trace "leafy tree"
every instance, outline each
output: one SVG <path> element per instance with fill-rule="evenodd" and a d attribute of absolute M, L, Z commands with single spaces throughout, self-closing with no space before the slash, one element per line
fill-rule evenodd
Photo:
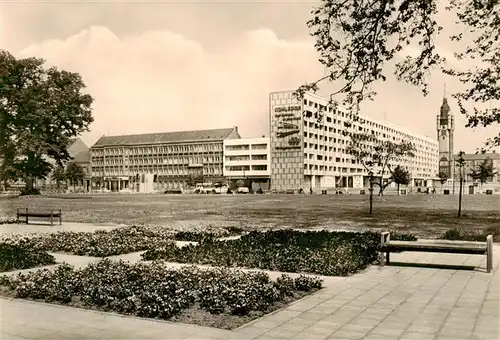
<path fill-rule="evenodd" d="M 411 177 L 410 172 L 406 169 L 399 165 L 397 165 L 393 171 L 392 174 L 392 179 L 397 185 L 398 195 L 400 195 L 400 185 L 407 185 L 411 182 Z"/>
<path fill-rule="evenodd" d="M 443 191 L 443 187 L 444 183 L 448 180 L 448 175 L 444 172 L 440 172 L 438 176 L 439 177 L 439 181 L 440 181 L 441 185 L 442 193 Z"/>
<path fill-rule="evenodd" d="M 473 180 L 477 180 L 482 184 L 486 183 L 487 181 L 492 179 L 496 174 L 497 173 L 494 168 L 493 163 L 493 162 L 490 158 L 486 158 L 483 162 L 473 169 L 472 170 L 470 174 Z"/>
<path fill-rule="evenodd" d="M 460 151 L 456 160 L 456 166 L 458 166 L 459 170 L 459 179 L 460 183 L 459 188 L 459 200 L 458 213 L 458 217 L 461 217 L 462 198 L 463 182 L 464 182 L 463 169 L 466 163 L 463 156 L 466 154 L 462 151 Z"/>
<path fill-rule="evenodd" d="M 189 175 L 187 179 L 186 180 L 186 185 L 189 187 L 193 187 L 197 184 L 196 183 L 194 179 L 194 176 L 193 175 Z"/>
<path fill-rule="evenodd" d="M 194 178 L 194 180 L 195 184 L 202 183 L 204 183 L 205 179 L 203 175 L 196 175 Z"/>
<path fill-rule="evenodd" d="M 56 67 L 44 68 L 45 60 L 36 58 L 17 59 L 5 50 L 0 50 L 0 125 L 1 129 L 0 158 L 3 158 L 2 173 L 9 167 L 13 167 L 19 171 L 26 183 L 26 189 L 28 193 L 33 186 L 33 180 L 37 178 L 45 179 L 53 167 L 46 157 L 53 159 L 60 166 L 70 158 L 67 148 L 70 139 L 77 136 L 88 129 L 93 120 L 91 113 L 92 96 L 82 92 L 85 86 L 79 74 L 57 69 Z M 4 157 L 11 153 L 15 157 Z"/>
<path fill-rule="evenodd" d="M 53 169 L 51 177 L 52 177 L 53 180 L 55 180 L 57 189 L 61 188 L 60 187 L 60 183 L 65 181 L 66 179 L 65 171 L 63 167 L 59 166 L 57 166 Z"/>
<path fill-rule="evenodd" d="M 239 187 L 243 187 L 245 185 L 245 181 L 243 179 L 239 179 L 236 181 L 236 185 L 239 189 Z"/>
<path fill-rule="evenodd" d="M 331 96 L 338 94 L 344 97 L 344 103 L 352 108 L 365 99 L 371 99 L 376 95 L 371 86 L 387 79 L 387 72 L 393 71 L 397 79 L 405 81 L 416 86 L 422 90 L 424 96 L 428 95 L 428 79 L 431 70 L 438 69 L 445 74 L 455 77 L 465 85 L 463 91 L 451 94 L 458 102 L 461 113 L 466 115 L 468 120 L 467 127 L 486 126 L 500 123 L 500 108 L 478 110 L 479 104 L 500 100 L 500 84 L 497 77 L 500 72 L 500 1 L 496 0 L 472 1 L 468 0 L 447 0 L 446 10 L 456 15 L 455 27 L 447 27 L 451 32 L 462 32 L 449 38 L 453 45 L 461 41 L 466 47 L 455 54 L 461 65 L 455 68 L 446 63 L 446 59 L 439 54 L 435 44 L 436 38 L 442 30 L 437 14 L 439 0 L 322 0 L 321 5 L 312 10 L 312 19 L 306 22 L 316 41 L 315 46 L 320 55 L 319 61 L 326 68 L 326 75 L 316 81 L 301 86 L 295 93 L 300 97 L 307 91 L 317 91 L 319 83 L 325 80 L 334 82 L 340 86 Z M 500 134 L 486 142 L 486 146 L 500 145 Z M 472 61 L 473 68 L 467 70 L 463 69 L 466 61 Z M 405 57 L 399 62 L 393 62 L 397 54 Z M 466 103 L 473 107 L 472 112 L 466 109 Z M 417 51 L 416 56 L 405 48 L 410 47 L 412 51 Z"/>
<path fill-rule="evenodd" d="M 74 187 L 75 190 L 76 188 L 76 184 L 82 181 L 85 177 L 85 172 L 81 166 L 73 162 L 69 162 L 66 168 L 65 174 L 65 178 L 69 180 L 70 182 Z"/>

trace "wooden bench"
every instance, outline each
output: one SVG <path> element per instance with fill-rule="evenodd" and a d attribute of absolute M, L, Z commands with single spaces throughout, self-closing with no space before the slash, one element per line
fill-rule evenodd
<path fill-rule="evenodd" d="M 488 234 L 486 242 L 455 241 L 441 240 L 403 241 L 398 241 L 390 240 L 390 236 L 389 232 L 383 232 L 381 235 L 381 246 L 380 250 L 381 254 L 380 265 L 384 266 L 384 260 L 383 253 L 387 254 L 385 261 L 388 265 L 390 262 L 390 252 L 410 251 L 417 252 L 433 252 L 446 253 L 475 254 L 486 255 L 487 263 L 487 272 L 490 273 L 493 265 L 493 236 Z"/>
<path fill-rule="evenodd" d="M 22 209 L 17 208 L 17 218 L 16 222 L 19 223 L 20 221 L 20 217 L 25 217 L 25 223 L 28 224 L 28 221 L 29 217 L 44 218 L 50 218 L 51 225 L 53 225 L 54 218 L 58 218 L 59 220 L 59 224 L 62 225 L 62 214 L 61 209 L 54 210 L 50 210 L 50 212 L 32 212 L 28 211 L 28 208 Z"/>

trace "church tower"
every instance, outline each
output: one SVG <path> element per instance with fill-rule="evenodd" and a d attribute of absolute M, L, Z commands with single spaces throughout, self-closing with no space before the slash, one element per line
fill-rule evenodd
<path fill-rule="evenodd" d="M 443 102 L 440 109 L 440 113 L 437 117 L 437 135 L 439 146 L 439 173 L 445 173 L 450 180 L 453 175 L 453 156 L 454 148 L 453 150 L 454 128 L 454 116 L 450 113 L 450 109 L 446 97 L 444 97 Z"/>

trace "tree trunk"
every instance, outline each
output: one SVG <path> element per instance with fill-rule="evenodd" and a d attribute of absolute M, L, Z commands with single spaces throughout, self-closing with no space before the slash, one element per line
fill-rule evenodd
<path fill-rule="evenodd" d="M 369 199 L 369 214 L 372 215 L 373 196 L 373 189 L 374 191 L 373 184 L 373 179 L 370 179 L 370 185 L 369 192 L 370 190 Z"/>
<path fill-rule="evenodd" d="M 27 155 L 27 172 L 25 178 L 25 190 L 29 193 L 33 191 L 33 184 L 34 180 L 32 175 L 30 172 L 35 157 L 34 152 L 30 151 L 29 151 Z"/>
<path fill-rule="evenodd" d="M 400 185 L 398 182 L 397 186 L 398 196 L 400 196 Z"/>
<path fill-rule="evenodd" d="M 458 217 L 461 217 L 461 211 L 462 195 L 462 177 L 460 177 L 460 181 L 459 194 L 459 202 L 458 213 Z"/>

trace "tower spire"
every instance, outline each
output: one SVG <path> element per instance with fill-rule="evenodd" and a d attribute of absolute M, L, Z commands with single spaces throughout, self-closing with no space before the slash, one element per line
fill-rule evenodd
<path fill-rule="evenodd" d="M 444 83 L 444 93 L 443 98 L 446 98 L 447 94 L 446 89 L 446 83 Z"/>

